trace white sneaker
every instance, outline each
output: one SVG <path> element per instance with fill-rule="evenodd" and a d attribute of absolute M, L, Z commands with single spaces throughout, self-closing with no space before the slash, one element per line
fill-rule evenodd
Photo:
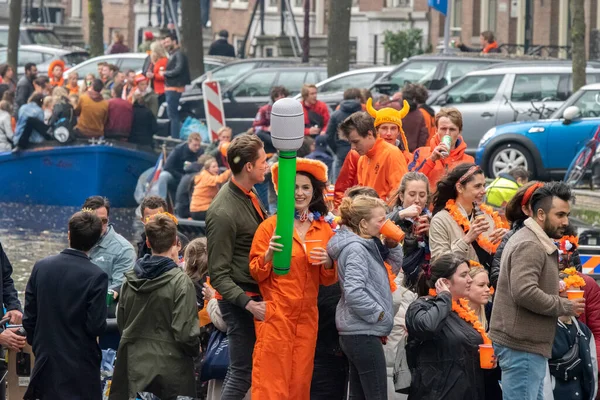
<path fill-rule="evenodd" d="M 212 24 L 210 20 L 206 23 L 206 28 L 211 28 Z"/>

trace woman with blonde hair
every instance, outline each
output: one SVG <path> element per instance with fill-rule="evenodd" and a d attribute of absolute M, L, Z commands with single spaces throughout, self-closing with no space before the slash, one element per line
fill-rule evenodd
<path fill-rule="evenodd" d="M 152 70 L 146 72 L 146 77 L 152 81 L 152 86 L 159 98 L 159 105 L 165 101 L 165 80 L 164 73 L 168 62 L 167 53 L 165 49 L 160 42 L 157 41 L 151 44 L 151 60 L 153 64 Z"/>
<path fill-rule="evenodd" d="M 68 74 L 67 82 L 65 84 L 65 88 L 68 90 L 69 94 L 79 94 L 80 90 L 78 83 L 78 81 L 79 77 L 77 72 L 73 71 Z"/>
<path fill-rule="evenodd" d="M 343 226 L 337 234 L 331 238 L 327 247 L 329 256 L 337 262 L 338 273 L 342 294 L 336 310 L 336 324 L 340 337 L 340 344 L 349 361 L 350 398 L 366 398 L 372 400 L 387 400 L 387 380 L 386 363 L 383 345 L 392 330 L 394 319 L 393 299 L 387 270 L 383 262 L 391 264 L 393 273 L 399 272 L 403 256 L 402 248 L 398 243 L 387 238 L 380 240 L 380 230 L 386 219 L 386 205 L 381 199 L 360 195 L 353 199 L 344 198 L 339 208 L 341 219 Z"/>
<path fill-rule="evenodd" d="M 486 316 L 486 308 L 491 298 L 490 284 L 488 272 L 478 263 L 470 262 L 469 276 L 471 277 L 472 281 L 468 295 L 469 307 L 474 311 L 483 327 L 487 330 L 488 328 L 488 320 Z"/>

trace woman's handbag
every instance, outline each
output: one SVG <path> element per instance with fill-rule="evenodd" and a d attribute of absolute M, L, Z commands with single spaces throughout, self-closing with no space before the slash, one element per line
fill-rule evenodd
<path fill-rule="evenodd" d="M 225 333 L 215 329 L 211 335 L 203 362 L 202 361 L 201 377 L 200 375 L 201 381 L 208 381 L 214 379 L 218 379 L 223 380 L 227 372 L 229 365 L 229 352 L 228 337 Z"/>

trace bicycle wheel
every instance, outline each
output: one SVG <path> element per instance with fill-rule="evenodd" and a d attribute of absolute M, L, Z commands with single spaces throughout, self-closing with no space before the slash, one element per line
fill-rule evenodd
<path fill-rule="evenodd" d="M 595 150 L 588 146 L 582 148 L 573 160 L 566 173 L 564 179 L 564 181 L 568 186 L 573 187 L 577 186 L 581 180 L 584 176 L 588 166 L 592 158 Z"/>

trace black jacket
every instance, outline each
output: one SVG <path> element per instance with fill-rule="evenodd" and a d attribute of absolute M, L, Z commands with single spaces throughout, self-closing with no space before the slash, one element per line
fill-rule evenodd
<path fill-rule="evenodd" d="M 32 81 L 24 74 L 19 80 L 17 84 L 16 91 L 15 100 L 17 107 L 15 114 L 18 112 L 18 108 L 27 103 L 29 98 L 34 92 L 34 86 Z"/>
<path fill-rule="evenodd" d="M 408 363 L 412 376 L 409 400 L 485 400 L 485 375 L 480 367 L 478 346 L 484 342 L 481 336 L 468 322 L 461 319 L 456 313 L 451 311 L 452 301 L 450 293 L 444 293 L 434 298 L 423 297 L 410 304 L 406 314 L 406 323 L 408 334 L 406 350 Z"/>
<path fill-rule="evenodd" d="M 193 193 L 194 177 L 202 170 L 203 166 L 197 162 L 193 162 L 185 169 L 185 173 L 178 185 L 175 198 L 175 215 L 180 218 L 190 218 L 190 212 L 191 194 Z"/>
<path fill-rule="evenodd" d="M 3 249 L 0 243 L 0 269 L 2 285 L 0 287 L 0 295 L 3 304 L 6 309 L 6 311 L 17 310 L 21 311 L 21 304 L 18 298 L 17 290 L 15 289 L 12 277 L 13 268 L 8 258 Z"/>
<path fill-rule="evenodd" d="M 24 399 L 94 399 L 101 400 L 102 396 L 99 370 L 101 361 L 101 352 L 96 339 L 106 329 L 108 277 L 100 268 L 91 262 L 85 253 L 71 249 L 66 249 L 59 254 L 38 261 L 34 266 L 26 288 L 23 326 L 27 332 L 27 342 L 31 344 L 36 358 L 29 387 Z"/>
<path fill-rule="evenodd" d="M 184 165 L 185 161 L 192 162 L 190 163 L 197 162 L 198 158 L 204 153 L 202 149 L 195 153 L 190 150 L 187 141 L 176 146 L 173 150 L 169 155 L 166 160 L 164 170 L 172 174 L 178 183 L 185 173 L 184 169 Z"/>
<path fill-rule="evenodd" d="M 191 82 L 187 56 L 178 48 L 171 52 L 164 75 L 165 79 L 165 83 L 167 87 L 183 87 L 187 85 Z"/>
<path fill-rule="evenodd" d="M 513 223 L 510 230 L 506 233 L 498 247 L 493 257 L 490 274 L 490 283 L 491 287 L 496 288 L 500 272 L 500 263 L 502 254 L 506 244 L 512 235 L 522 228 L 524 221 L 518 220 Z"/>
<path fill-rule="evenodd" d="M 233 45 L 229 44 L 227 39 L 220 38 L 222 39 L 215 40 L 210 46 L 208 53 L 208 55 L 219 56 L 235 57 L 235 50 Z"/>
<path fill-rule="evenodd" d="M 328 144 L 331 149 L 336 155 L 340 164 L 341 165 L 345 159 L 347 154 L 350 150 L 350 142 L 340 139 L 338 135 L 338 127 L 347 117 L 354 113 L 362 110 L 362 104 L 357 100 L 343 100 L 340 104 L 340 108 L 332 113 L 328 124 L 326 133 L 328 141 Z"/>
<path fill-rule="evenodd" d="M 141 145 L 151 146 L 153 142 L 152 136 L 158 131 L 158 126 L 156 118 L 149 108 L 136 102 L 133 106 L 133 122 L 128 140 L 129 142 Z"/>

